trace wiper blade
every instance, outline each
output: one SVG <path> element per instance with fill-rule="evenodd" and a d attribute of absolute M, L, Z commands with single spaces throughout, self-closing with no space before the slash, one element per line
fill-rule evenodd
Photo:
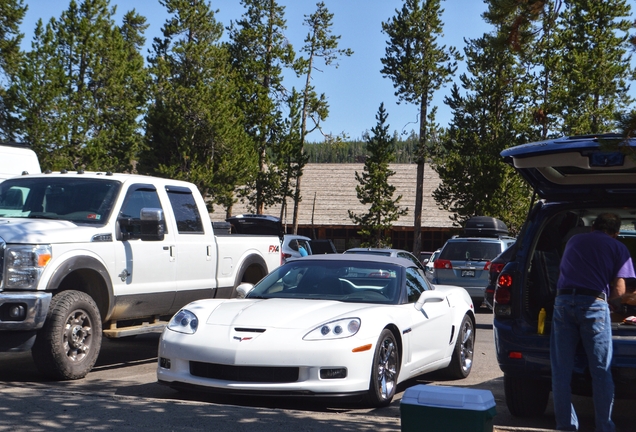
<path fill-rule="evenodd" d="M 56 220 L 59 218 L 55 217 L 38 214 L 32 215 L 34 214 L 31 214 L 27 217 L 29 218 L 42 219 Z"/>

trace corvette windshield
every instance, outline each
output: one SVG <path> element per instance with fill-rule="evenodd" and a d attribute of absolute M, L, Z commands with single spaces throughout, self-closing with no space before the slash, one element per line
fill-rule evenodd
<path fill-rule="evenodd" d="M 0 217 L 21 218 L 31 218 L 65 220 L 81 224 L 101 225 L 105 224 L 113 206 L 114 201 L 121 186 L 120 182 L 108 178 L 98 179 L 76 176 L 66 178 L 54 177 L 37 177 L 33 178 L 21 177 L 10 179 L 0 183 Z"/>
<path fill-rule="evenodd" d="M 401 268 L 392 264 L 377 262 L 349 261 L 341 259 L 332 261 L 321 261 L 301 260 L 291 262 L 276 269 L 254 287 L 247 297 L 252 298 L 295 298 L 344 301 L 345 302 L 387 304 L 397 304 L 401 285 Z"/>

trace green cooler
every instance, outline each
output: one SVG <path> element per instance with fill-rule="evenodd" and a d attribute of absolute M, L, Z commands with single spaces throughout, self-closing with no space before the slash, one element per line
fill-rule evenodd
<path fill-rule="evenodd" d="M 496 406 L 494 398 L 491 392 L 486 390 L 427 385 L 417 385 L 407 389 L 402 398 L 400 406 L 402 432 L 422 432 L 426 431 L 435 432 L 493 432 L 493 418 L 496 414 Z"/>

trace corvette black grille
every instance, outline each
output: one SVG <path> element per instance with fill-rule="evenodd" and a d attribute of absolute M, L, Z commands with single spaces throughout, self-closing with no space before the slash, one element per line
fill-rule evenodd
<path fill-rule="evenodd" d="M 199 377 L 206 378 L 240 382 L 282 383 L 297 382 L 299 375 L 299 368 L 295 367 L 271 367 L 227 365 L 190 361 L 190 371 L 191 375 Z"/>

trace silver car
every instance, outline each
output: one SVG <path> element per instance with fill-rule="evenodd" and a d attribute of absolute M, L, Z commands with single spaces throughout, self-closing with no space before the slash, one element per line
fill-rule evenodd
<path fill-rule="evenodd" d="M 458 237 L 449 239 L 442 249 L 438 257 L 433 263 L 433 271 L 429 280 L 434 284 L 453 285 L 464 287 L 470 295 L 476 308 L 483 304 L 485 293 L 485 289 L 489 282 L 489 270 L 491 261 L 514 243 L 516 239 L 502 235 L 501 237 Z"/>
<path fill-rule="evenodd" d="M 386 256 L 395 257 L 399 257 L 407 259 L 411 261 L 419 268 L 425 273 L 424 265 L 411 253 L 407 251 L 401 249 L 385 248 L 366 248 L 360 247 L 358 248 L 353 248 L 349 249 L 344 252 L 346 254 L 366 254 Z"/>

